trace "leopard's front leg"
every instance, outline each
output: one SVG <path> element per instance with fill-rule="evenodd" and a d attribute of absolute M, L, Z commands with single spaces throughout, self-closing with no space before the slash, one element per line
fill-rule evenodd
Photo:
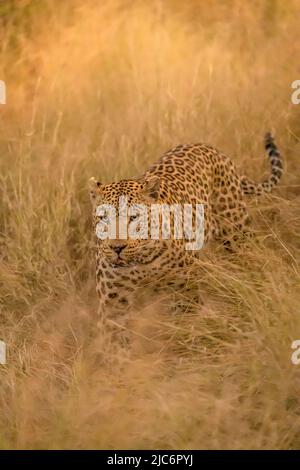
<path fill-rule="evenodd" d="M 132 307 L 135 296 L 135 286 L 130 283 L 130 277 L 125 273 L 119 273 L 119 269 L 111 268 L 105 261 L 98 264 L 96 280 L 97 282 L 97 291 L 99 298 L 99 305 L 98 314 L 99 318 L 98 325 L 101 329 L 105 329 L 112 332 L 114 334 L 121 334 L 124 336 L 126 333 L 130 308 Z"/>

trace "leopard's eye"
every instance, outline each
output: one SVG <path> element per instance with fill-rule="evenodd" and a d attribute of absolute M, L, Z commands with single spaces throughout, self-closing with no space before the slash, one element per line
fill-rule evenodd
<path fill-rule="evenodd" d="M 129 218 L 129 222 L 131 222 L 137 219 L 137 215 L 131 215 Z"/>
<path fill-rule="evenodd" d="M 105 223 L 103 224 L 108 224 L 109 220 L 108 216 L 104 215 L 102 216 L 98 216 L 100 222 Z"/>

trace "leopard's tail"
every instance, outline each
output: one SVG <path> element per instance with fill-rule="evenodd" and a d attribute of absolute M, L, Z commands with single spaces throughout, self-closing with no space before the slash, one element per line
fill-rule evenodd
<path fill-rule="evenodd" d="M 271 173 L 268 179 L 267 179 L 261 183 L 257 183 L 244 176 L 241 177 L 241 187 L 244 194 L 259 195 L 271 191 L 273 187 L 277 185 L 282 175 L 283 171 L 283 162 L 282 157 L 274 141 L 274 139 L 271 133 L 266 133 L 264 141 L 265 147 L 271 166 Z"/>

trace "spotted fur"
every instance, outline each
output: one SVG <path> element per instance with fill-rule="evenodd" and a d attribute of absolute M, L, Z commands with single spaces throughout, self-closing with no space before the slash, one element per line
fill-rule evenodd
<path fill-rule="evenodd" d="M 218 239 L 227 244 L 235 235 L 243 236 L 248 230 L 249 218 L 246 206 L 245 195 L 260 195 L 271 190 L 280 180 L 283 170 L 282 159 L 270 133 L 265 136 L 265 147 L 271 166 L 271 176 L 263 183 L 256 183 L 243 176 L 239 176 L 232 160 L 212 146 L 202 144 L 180 145 L 168 151 L 138 179 L 124 180 L 106 185 L 102 184 L 93 177 L 90 181 L 90 194 L 93 207 L 93 221 L 95 230 L 98 219 L 94 211 L 99 204 L 111 204 L 117 208 L 120 196 L 127 196 L 129 204 L 142 203 L 150 207 L 151 203 L 162 204 L 204 204 L 205 210 L 204 228 L 205 232 L 205 243 L 212 239 Z M 188 266 L 199 253 L 185 251 L 182 240 L 131 240 L 102 240 L 96 239 L 96 277 L 100 306 L 99 312 L 103 316 L 107 314 L 113 317 L 124 313 L 131 304 L 138 288 L 155 280 L 161 276 Z"/>

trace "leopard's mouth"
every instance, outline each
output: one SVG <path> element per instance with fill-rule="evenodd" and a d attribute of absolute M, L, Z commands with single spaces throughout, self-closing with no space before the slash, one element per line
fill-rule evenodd
<path fill-rule="evenodd" d="M 119 259 L 115 262 L 110 264 L 114 268 L 118 268 L 133 267 L 137 266 L 138 263 L 135 261 L 127 262 L 123 261 L 120 259 Z"/>

